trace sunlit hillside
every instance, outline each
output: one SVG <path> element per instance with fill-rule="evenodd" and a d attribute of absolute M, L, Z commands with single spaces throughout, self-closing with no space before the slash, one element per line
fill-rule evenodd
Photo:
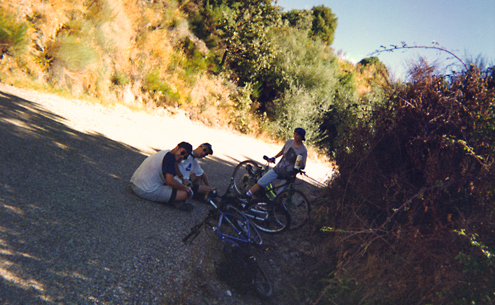
<path fill-rule="evenodd" d="M 297 124 L 305 125 L 314 143 L 319 137 L 316 128 L 304 118 L 300 122 L 285 118 L 277 120 L 277 113 L 291 111 L 287 107 L 278 109 L 292 99 L 303 100 L 309 97 L 327 101 L 325 105 L 309 106 L 322 114 L 333 101 L 324 95 L 332 96 L 335 89 L 335 81 L 315 69 L 314 76 L 327 83 L 313 83 L 301 84 L 305 88 L 320 87 L 321 93 L 302 92 L 290 87 L 300 81 L 286 78 L 249 80 L 243 79 L 240 73 L 221 64 L 229 50 L 219 37 L 221 31 L 211 29 L 207 36 L 195 23 L 200 2 L 184 2 L 168 0 L 155 1 L 127 0 L 76 1 L 6 0 L 0 4 L 1 53 L 0 81 L 7 84 L 53 91 L 80 97 L 88 97 L 102 103 L 122 102 L 132 106 L 152 108 L 164 107 L 172 111 L 180 109 L 186 112 L 191 119 L 201 121 L 205 124 L 227 126 L 242 132 L 284 137 L 285 122 L 290 131 Z M 340 69 L 340 79 L 345 81 L 356 94 L 368 94 L 371 90 L 370 83 L 361 81 L 362 67 L 345 62 L 331 69 Z M 307 56 L 314 61 L 304 63 L 288 62 L 289 66 L 273 69 L 273 75 L 279 72 L 298 77 L 298 69 L 308 69 L 308 65 L 322 65 L 313 60 L 315 55 L 294 54 L 298 61 Z M 294 31 L 295 39 L 308 39 Z M 331 49 L 327 48 L 328 55 L 334 56 Z M 274 82 L 279 84 L 277 89 L 272 86 Z M 206 36 L 199 39 L 196 34 Z M 269 14 L 279 13 L 277 9 Z M 196 33 L 191 30 L 192 25 Z"/>
<path fill-rule="evenodd" d="M 226 81 L 224 77 L 208 73 L 206 65 L 208 48 L 188 30 L 188 23 L 174 1 L 162 1 L 151 4 L 147 1 L 94 1 L 90 4 L 82 1 L 14 1 L 8 0 L 1 3 L 0 20 L 3 27 L 14 30 L 12 37 L 1 37 L 2 52 L 0 74 L 0 79 L 3 83 L 62 91 L 75 96 L 86 96 L 94 98 L 103 103 L 123 102 L 132 105 L 154 107 L 183 108 L 194 119 L 198 119 L 208 124 L 230 124 L 231 120 L 229 112 L 232 102 L 229 96 L 235 89 L 235 85 Z M 201 55 L 191 58 L 187 56 L 186 51 L 192 48 Z"/>

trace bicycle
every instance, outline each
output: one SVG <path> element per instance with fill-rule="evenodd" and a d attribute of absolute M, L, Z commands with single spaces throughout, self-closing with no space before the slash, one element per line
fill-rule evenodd
<path fill-rule="evenodd" d="M 273 292 L 272 285 L 267 275 L 259 265 L 255 257 L 249 252 L 248 245 L 259 247 L 262 245 L 262 240 L 260 235 L 243 213 L 236 209 L 233 205 L 224 203 L 224 201 L 234 201 L 238 199 L 227 196 L 230 189 L 230 185 L 225 194 L 221 196 L 214 192 L 209 195 L 206 200 L 213 208 L 201 222 L 192 227 L 190 231 L 182 240 L 185 244 L 189 239 L 191 243 L 199 235 L 202 228 L 208 228 L 212 229 L 224 244 L 224 252 L 226 256 L 235 259 L 235 266 L 246 276 L 242 277 L 245 286 L 251 286 L 258 295 L 263 298 L 267 298 L 271 296 Z M 221 198 L 220 204 L 215 203 L 214 198 Z M 211 224 L 214 220 L 217 226 Z"/>
<path fill-rule="evenodd" d="M 276 203 L 285 207 L 290 216 L 290 230 L 295 230 L 301 228 L 310 218 L 311 207 L 309 201 L 303 192 L 294 188 L 293 185 L 296 179 L 296 174 L 305 174 L 303 170 L 298 170 L 293 176 L 277 185 L 270 184 L 258 194 L 256 194 L 257 200 L 263 198 Z M 232 175 L 233 184 L 233 188 L 237 196 L 243 196 L 270 168 L 270 158 L 263 156 L 263 159 L 268 162 L 265 166 L 261 166 L 257 162 L 250 160 L 240 162 L 236 167 Z"/>

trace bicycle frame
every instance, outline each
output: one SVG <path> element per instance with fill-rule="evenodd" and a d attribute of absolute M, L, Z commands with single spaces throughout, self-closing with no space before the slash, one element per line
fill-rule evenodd
<path fill-rule="evenodd" d="M 215 232 L 220 238 L 223 241 L 229 242 L 235 244 L 233 245 L 239 246 L 238 242 L 239 243 L 249 244 L 250 237 L 251 233 L 250 225 L 249 222 L 246 223 L 247 227 L 247 235 L 246 237 L 242 236 L 245 234 L 236 228 L 236 226 L 225 216 L 228 215 L 232 216 L 234 215 L 230 214 L 221 211 L 220 214 L 217 227 L 213 228 Z M 231 236 L 221 233 L 220 229 L 224 220 L 233 228 L 237 235 L 241 237 L 242 238 Z"/>
<path fill-rule="evenodd" d="M 185 243 L 189 240 L 191 241 L 198 236 L 202 227 L 210 226 L 209 221 L 214 219 L 218 216 L 217 226 L 212 228 L 224 245 L 224 251 L 228 249 L 227 245 L 234 249 L 242 251 L 241 271 L 244 272 L 242 278 L 246 280 L 246 284 L 254 289 L 257 294 L 263 298 L 267 298 L 271 296 L 273 291 L 272 285 L 267 275 L 258 264 L 255 257 L 247 250 L 249 245 L 258 246 L 262 246 L 262 240 L 255 227 L 251 227 L 250 221 L 239 211 L 233 206 L 224 202 L 231 188 L 230 184 L 223 196 L 221 196 L 222 200 L 217 206 L 210 194 L 206 201 L 214 207 L 203 220 L 201 223 L 194 225 L 188 235 L 181 240 Z M 226 234 L 222 233 L 221 226 L 230 226 L 235 233 Z M 234 183 L 232 178 L 231 183 Z"/>
<path fill-rule="evenodd" d="M 199 235 L 199 231 L 201 227 L 206 225 L 211 220 L 218 216 L 217 227 L 213 226 L 214 231 L 222 241 L 228 242 L 238 247 L 242 244 L 249 244 L 256 245 L 251 240 L 252 234 L 254 229 L 251 224 L 247 219 L 240 221 L 237 225 L 243 226 L 240 230 L 232 221 L 236 221 L 236 216 L 214 202 L 213 198 L 209 197 L 206 201 L 214 208 L 201 223 L 194 226 L 191 231 L 183 240 L 185 243 L 189 238 L 193 239 Z M 222 225 L 227 225 L 232 228 L 237 236 L 233 236 L 222 233 Z M 214 195 L 225 199 L 231 188 L 230 184 L 223 196 Z M 237 211 L 234 207 L 234 213 Z M 261 246 L 261 239 L 260 244 Z"/>

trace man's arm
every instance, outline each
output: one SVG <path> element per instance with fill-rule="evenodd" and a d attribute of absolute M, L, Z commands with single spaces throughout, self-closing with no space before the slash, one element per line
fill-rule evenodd
<path fill-rule="evenodd" d="M 178 181 L 174 179 L 174 175 L 169 173 L 166 173 L 166 183 L 171 187 L 181 191 L 188 192 L 189 191 L 189 187 L 186 186 L 178 182 Z"/>
<path fill-rule="evenodd" d="M 178 164 L 176 161 L 175 166 L 176 175 L 182 182 L 183 176 L 183 175 L 179 168 Z M 168 182 L 167 183 L 168 185 Z"/>
<path fill-rule="evenodd" d="M 208 178 L 206 174 L 207 173 L 204 173 L 200 176 L 203 182 L 206 186 L 210 186 L 209 183 Z"/>

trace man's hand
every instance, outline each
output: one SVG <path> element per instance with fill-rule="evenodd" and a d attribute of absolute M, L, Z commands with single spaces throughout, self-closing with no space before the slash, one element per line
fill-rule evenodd
<path fill-rule="evenodd" d="M 188 198 L 192 198 L 194 194 L 191 188 L 188 188 L 187 194 Z"/>
<path fill-rule="evenodd" d="M 189 179 L 185 178 L 183 178 L 183 184 L 189 187 L 193 184 L 192 183 Z"/>

